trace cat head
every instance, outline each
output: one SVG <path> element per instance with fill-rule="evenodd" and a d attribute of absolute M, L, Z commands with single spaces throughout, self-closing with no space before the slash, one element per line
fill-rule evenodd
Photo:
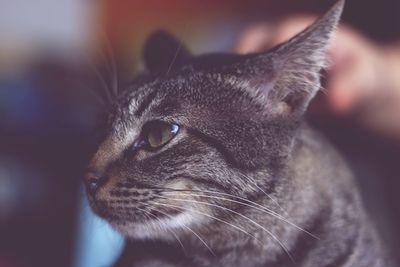
<path fill-rule="evenodd" d="M 308 28 L 291 39 L 267 52 L 247 55 L 222 54 L 192 55 L 181 43 L 165 32 L 159 32 L 152 35 L 145 45 L 143 56 L 146 75 L 132 83 L 118 99 L 110 120 L 110 128 L 107 137 L 99 147 L 91 162 L 85 179 L 90 202 L 94 210 L 122 232 L 133 237 L 168 235 L 165 229 L 176 228 L 185 232 L 188 225 L 200 225 L 211 223 L 211 218 L 224 211 L 222 207 L 235 209 L 234 203 L 222 199 L 233 196 L 250 199 L 260 196 L 260 191 L 276 193 L 274 185 L 279 182 L 279 174 L 288 159 L 297 130 L 309 103 L 320 87 L 320 72 L 325 63 L 325 53 L 341 14 L 344 1 L 340 1 L 321 18 Z"/>

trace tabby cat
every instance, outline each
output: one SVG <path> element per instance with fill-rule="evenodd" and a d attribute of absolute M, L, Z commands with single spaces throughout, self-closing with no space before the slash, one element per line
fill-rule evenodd
<path fill-rule="evenodd" d="M 210 54 L 194 56 L 169 34 L 162 32 L 152 34 L 144 48 L 144 62 L 146 73 L 132 83 L 117 99 L 110 116 L 108 134 L 91 161 L 85 180 L 92 209 L 132 241 L 147 247 L 151 251 L 145 251 L 138 245 L 129 253 L 131 261 L 124 261 L 124 266 L 216 266 L 231 267 L 280 266 L 325 267 L 329 266 L 390 267 L 385 250 L 363 207 L 351 173 L 342 158 L 320 134 L 309 127 L 303 117 L 309 103 L 320 88 L 320 71 L 324 67 L 326 51 L 345 3 L 341 0 L 311 26 L 288 41 L 265 53 L 244 55 L 226 54 Z"/>

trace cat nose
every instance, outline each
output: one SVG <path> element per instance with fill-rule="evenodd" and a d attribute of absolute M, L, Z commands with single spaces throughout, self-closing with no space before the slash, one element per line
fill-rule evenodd
<path fill-rule="evenodd" d="M 92 171 L 88 171 L 86 175 L 85 176 L 85 184 L 88 191 L 92 194 L 94 194 L 98 189 L 101 185 L 105 184 L 105 183 L 108 179 L 107 175 L 104 174 L 104 173 Z"/>

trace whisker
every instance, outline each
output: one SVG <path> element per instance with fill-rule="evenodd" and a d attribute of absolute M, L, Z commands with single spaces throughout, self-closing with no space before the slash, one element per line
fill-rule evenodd
<path fill-rule="evenodd" d="M 201 212 L 196 210 L 192 210 L 187 208 L 171 204 L 168 204 L 156 202 L 152 201 L 153 204 L 165 206 L 176 210 L 186 211 L 190 211 L 207 217 L 215 220 L 225 224 L 232 227 L 237 230 L 249 236 L 255 240 L 260 244 L 262 244 L 262 242 L 255 237 L 255 236 L 238 226 L 221 219 L 209 214 Z"/>
<path fill-rule="evenodd" d="M 288 215 L 288 214 L 284 208 L 283 210 L 283 207 L 279 204 L 277 200 L 273 198 L 261 188 L 258 186 L 255 180 L 249 177 L 245 176 L 250 182 L 254 184 L 255 187 L 263 193 L 272 201 L 284 212 L 287 217 Z"/>
<path fill-rule="evenodd" d="M 166 75 L 168 75 L 172 68 L 172 67 L 176 60 L 178 56 L 180 51 L 181 51 L 183 44 L 183 42 L 180 42 L 178 47 L 177 48 L 177 49 L 171 62 L 167 70 Z M 184 30 L 183 28 L 183 32 L 186 32 L 188 27 L 187 26 L 189 25 L 185 25 Z"/>
<path fill-rule="evenodd" d="M 88 87 L 90 89 L 86 90 L 96 99 L 97 103 L 98 103 L 103 107 L 107 107 L 107 103 L 105 102 L 104 98 L 95 92 L 95 90 L 91 89 L 90 88 L 94 87 L 92 86 L 88 86 L 83 83 L 83 82 L 75 81 L 77 82 L 79 87 L 85 89 L 85 91 Z"/>
<path fill-rule="evenodd" d="M 182 248 L 185 254 L 187 254 L 186 250 L 183 244 L 177 235 L 173 230 L 166 227 L 165 228 L 165 223 L 161 220 L 155 215 L 149 212 L 144 209 L 138 207 L 134 207 L 137 209 L 147 214 L 146 218 L 147 216 L 149 219 L 151 215 L 155 219 L 160 222 L 160 224 L 164 225 L 165 229 L 171 232 Z M 140 204 L 148 206 L 148 205 L 145 204 L 140 202 Z"/>
<path fill-rule="evenodd" d="M 309 235 L 314 238 L 319 240 L 319 238 L 311 233 L 292 222 L 290 221 L 286 218 L 259 204 L 248 200 L 248 202 L 252 203 L 253 204 L 248 204 L 243 202 L 234 200 L 227 198 L 222 197 L 205 195 L 197 194 L 193 194 L 184 192 L 180 192 L 180 195 L 181 194 L 185 194 L 191 196 L 205 197 L 210 198 L 223 200 L 239 204 L 250 207 L 268 214 L 273 216 L 278 219 L 283 221 L 303 232 Z M 254 206 L 254 204 L 256 204 L 261 207 Z M 177 194 L 174 195 L 179 195 L 179 193 Z M 168 192 L 166 193 L 170 193 L 172 192 Z"/>
<path fill-rule="evenodd" d="M 183 227 L 189 231 L 197 237 L 213 255 L 214 256 L 216 256 L 214 252 L 212 250 L 202 238 L 193 230 L 189 227 L 185 225 L 182 225 L 182 227 Z M 149 206 L 149 208 L 166 216 L 170 218 L 174 218 L 172 216 L 160 210 L 153 207 Z"/>
<path fill-rule="evenodd" d="M 110 90 L 108 85 L 104 78 L 99 71 L 90 60 L 89 58 L 87 62 L 88 65 L 96 76 L 98 80 L 102 86 L 104 90 L 107 103 L 111 103 L 113 100 L 113 98 L 111 94 L 110 95 Z"/>
<path fill-rule="evenodd" d="M 276 215 L 286 219 L 288 218 L 286 218 L 276 212 L 261 205 L 257 203 L 242 197 L 235 195 L 227 193 L 215 191 L 207 190 L 200 190 L 180 189 L 166 188 L 156 187 L 151 188 L 162 191 L 179 192 L 191 192 L 202 193 L 217 194 L 231 197 L 237 199 L 242 200 L 249 203 L 253 204 L 262 208 L 268 211 L 269 212 L 273 213 Z"/>
<path fill-rule="evenodd" d="M 119 89 L 118 80 L 118 71 L 114 53 L 110 42 L 108 37 L 106 33 L 103 30 L 102 36 L 105 43 L 105 47 L 108 54 L 107 61 L 109 60 L 111 63 L 111 68 L 113 75 L 113 86 L 112 86 L 115 98 L 118 94 Z"/>
<path fill-rule="evenodd" d="M 166 75 L 168 75 L 170 71 L 171 70 L 174 63 L 175 62 L 178 55 L 182 47 L 182 43 L 180 43 L 172 60 L 172 61 L 167 70 Z"/>
<path fill-rule="evenodd" d="M 178 192 L 186 192 L 184 191 L 191 192 L 196 192 L 213 194 L 217 194 L 231 197 L 237 199 L 241 200 L 259 207 L 265 210 L 266 211 L 271 213 L 280 218 L 284 219 L 288 221 L 288 223 L 290 222 L 287 218 L 276 212 L 260 204 L 242 197 L 227 193 L 215 191 L 205 190 L 189 190 L 187 189 L 183 190 L 168 188 L 163 188 L 166 190 Z M 310 233 L 308 234 L 310 234 L 316 238 L 319 239 L 319 238 L 314 235 Z M 293 222 L 293 226 L 296 226 Z M 303 229 L 303 231 L 307 232 L 307 231 Z M 298 227 L 300 228 L 301 227 L 297 226 Z"/>
<path fill-rule="evenodd" d="M 211 206 L 225 210 L 237 215 L 249 221 L 260 228 L 272 237 L 282 248 L 287 254 L 294 264 L 294 260 L 289 251 L 283 243 L 270 231 L 255 221 L 244 215 L 240 213 L 225 207 L 218 205 L 210 203 L 200 201 L 183 199 L 166 198 L 165 196 L 165 199 L 170 200 L 187 202 L 201 204 Z"/>

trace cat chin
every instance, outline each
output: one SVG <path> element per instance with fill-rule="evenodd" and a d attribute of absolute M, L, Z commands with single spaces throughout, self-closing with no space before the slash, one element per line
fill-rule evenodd
<path fill-rule="evenodd" d="M 176 238 L 175 236 L 182 232 L 186 232 L 190 231 L 189 229 L 196 225 L 203 223 L 205 219 L 194 214 L 190 211 L 186 211 L 179 214 L 172 216 L 169 218 L 162 218 L 155 220 L 151 220 L 143 222 L 137 223 L 128 223 L 123 225 L 117 224 L 112 224 L 115 229 L 128 237 L 136 239 L 165 239 L 167 240 Z"/>

